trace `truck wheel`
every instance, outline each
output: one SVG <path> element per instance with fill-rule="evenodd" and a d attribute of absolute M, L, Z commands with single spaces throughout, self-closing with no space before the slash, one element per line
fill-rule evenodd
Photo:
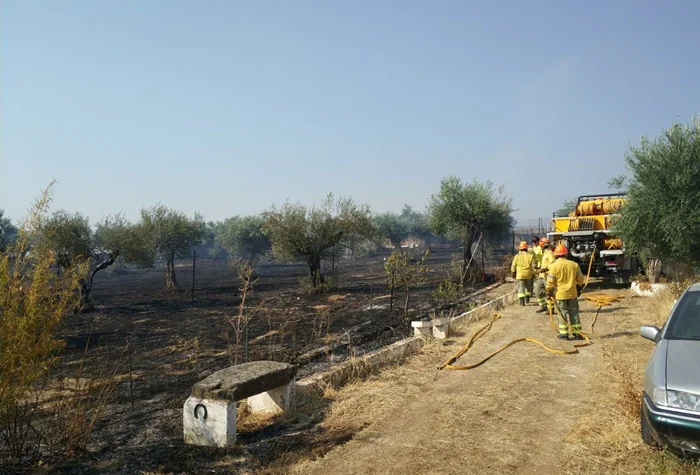
<path fill-rule="evenodd" d="M 654 439 L 653 433 L 648 421 L 642 409 L 640 410 L 641 430 L 641 437 L 644 443 L 649 446 L 653 447 L 658 448 L 659 446 L 658 442 Z"/>

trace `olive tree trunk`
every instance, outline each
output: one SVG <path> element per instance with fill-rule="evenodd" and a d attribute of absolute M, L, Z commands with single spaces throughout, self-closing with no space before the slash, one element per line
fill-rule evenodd
<path fill-rule="evenodd" d="M 473 238 L 469 238 L 464 241 L 463 242 L 462 262 L 460 268 L 460 284 L 464 285 L 467 277 L 467 267 L 472 258 L 472 250 Z"/>
<path fill-rule="evenodd" d="M 100 271 L 114 264 L 116 258 L 119 254 L 119 252 L 115 252 L 114 254 L 110 254 L 107 259 L 97 265 L 95 269 L 92 272 L 88 280 L 82 279 L 80 281 L 80 301 L 79 306 L 75 309 L 75 313 L 89 313 L 94 311 L 95 307 L 91 297 L 91 291 L 95 275 Z"/>
<path fill-rule="evenodd" d="M 651 284 L 657 283 L 661 274 L 662 270 L 662 263 L 660 259 L 652 258 L 654 259 L 649 259 L 646 266 L 645 273 Z"/>
<path fill-rule="evenodd" d="M 316 256 L 309 257 L 308 263 L 311 283 L 315 290 L 319 285 L 323 284 L 324 279 L 321 270 L 321 259 L 320 255 Z"/>
<path fill-rule="evenodd" d="M 166 267 L 166 279 L 165 288 L 167 291 L 174 290 L 178 287 L 178 285 L 176 277 L 174 261 L 175 257 L 175 252 L 171 251 L 167 258 Z"/>

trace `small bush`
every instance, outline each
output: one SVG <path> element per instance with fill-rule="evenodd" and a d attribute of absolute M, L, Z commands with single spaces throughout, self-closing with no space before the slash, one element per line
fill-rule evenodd
<path fill-rule="evenodd" d="M 22 459 L 34 445 L 32 441 L 36 435 L 33 423 L 37 413 L 42 387 L 55 364 L 63 342 L 54 338 L 54 331 L 68 311 L 73 309 L 79 302 L 79 281 L 86 276 L 88 270 L 87 261 L 77 261 L 70 267 L 59 273 L 56 269 L 58 262 L 56 252 L 43 246 L 34 246 L 47 214 L 50 197 L 48 188 L 35 204 L 29 217 L 20 231 L 17 240 L 0 253 L 0 340 L 0 432 L 7 454 L 14 459 Z"/>
<path fill-rule="evenodd" d="M 440 283 L 439 283 L 437 288 L 433 291 L 432 296 L 436 304 L 440 306 L 446 305 L 455 301 L 462 297 L 464 288 L 462 284 L 453 281 L 449 279 L 447 279 Z"/>

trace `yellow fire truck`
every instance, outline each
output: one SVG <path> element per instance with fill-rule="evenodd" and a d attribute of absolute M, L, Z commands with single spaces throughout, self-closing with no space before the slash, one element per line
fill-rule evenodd
<path fill-rule="evenodd" d="M 562 242 L 569 250 L 571 259 L 578 262 L 584 274 L 590 269 L 590 276 L 606 277 L 617 283 L 629 283 L 630 276 L 639 272 L 639 264 L 637 258 L 626 253 L 622 238 L 615 236 L 611 229 L 619 215 L 620 208 L 624 205 L 626 197 L 623 193 L 583 196 L 579 197 L 574 211 L 567 216 L 558 216 L 554 213 L 552 221 L 552 230 L 546 234 L 552 243 Z"/>

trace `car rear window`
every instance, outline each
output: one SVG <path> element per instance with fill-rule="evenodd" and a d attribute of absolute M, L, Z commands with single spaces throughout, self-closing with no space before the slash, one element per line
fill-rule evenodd
<path fill-rule="evenodd" d="M 675 339 L 700 340 L 700 291 L 686 292 L 679 302 L 670 322 L 666 338 Z"/>

